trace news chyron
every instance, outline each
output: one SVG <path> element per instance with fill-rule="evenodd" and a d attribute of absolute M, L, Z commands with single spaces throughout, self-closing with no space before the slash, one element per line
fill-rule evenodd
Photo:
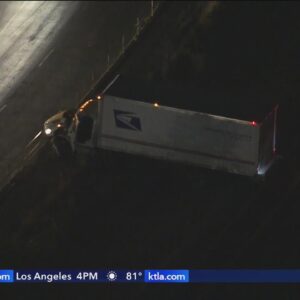
<path fill-rule="evenodd" d="M 146 283 L 163 282 L 184 283 L 189 281 L 189 275 L 187 270 L 0 270 L 0 283 L 24 283 L 28 282 L 43 283 L 56 283 L 60 282 L 75 283 L 93 282 L 106 283 L 118 282 L 122 283 L 129 282 Z"/>
<path fill-rule="evenodd" d="M 112 269 L 108 270 L 10 270 L 0 270 L 0 284 L 36 283 L 45 283 L 49 284 L 65 282 L 66 283 L 147 283 L 171 283 L 175 284 L 194 283 L 220 283 L 224 284 L 241 283 L 300 283 L 300 269 L 214 269 L 192 270 L 155 270 L 151 269 L 145 270 L 116 270 Z"/>

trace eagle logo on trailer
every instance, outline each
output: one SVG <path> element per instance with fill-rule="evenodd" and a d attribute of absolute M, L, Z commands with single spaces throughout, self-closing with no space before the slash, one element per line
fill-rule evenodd
<path fill-rule="evenodd" d="M 128 129 L 137 131 L 141 131 L 141 124 L 140 119 L 135 113 L 117 110 L 114 110 L 115 122 L 116 126 L 120 128 Z"/>

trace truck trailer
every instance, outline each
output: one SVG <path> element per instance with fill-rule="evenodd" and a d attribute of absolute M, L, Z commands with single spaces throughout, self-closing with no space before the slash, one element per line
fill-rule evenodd
<path fill-rule="evenodd" d="M 177 108 L 161 105 L 157 101 L 145 102 L 116 96 L 108 92 L 94 97 L 82 103 L 78 109 L 71 113 L 60 113 L 46 121 L 44 125 L 44 132 L 53 139 L 53 143 L 60 152 L 67 147 L 70 152 L 78 153 L 102 150 L 108 150 L 175 162 L 196 165 L 200 167 L 248 176 L 264 175 L 273 163 L 276 151 L 276 127 L 277 105 L 270 111 L 262 121 L 258 122 L 217 115 L 185 109 Z"/>

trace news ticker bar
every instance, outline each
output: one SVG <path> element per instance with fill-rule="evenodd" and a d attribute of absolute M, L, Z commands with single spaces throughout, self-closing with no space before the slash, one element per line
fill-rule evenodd
<path fill-rule="evenodd" d="M 157 270 L 0 270 L 0 283 L 92 283 L 106 283 L 110 282 L 127 283 L 131 282 L 140 283 L 300 283 L 300 269 L 295 269 L 285 270 L 281 269 L 271 270 L 256 270 L 252 269 L 226 270 L 162 270 Z"/>

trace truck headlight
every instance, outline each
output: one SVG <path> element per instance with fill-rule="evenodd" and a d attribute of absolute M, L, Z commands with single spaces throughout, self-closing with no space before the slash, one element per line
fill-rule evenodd
<path fill-rule="evenodd" d="M 47 128 L 46 130 L 45 128 L 45 133 L 46 135 L 50 135 L 52 132 L 53 131 L 49 128 Z"/>

